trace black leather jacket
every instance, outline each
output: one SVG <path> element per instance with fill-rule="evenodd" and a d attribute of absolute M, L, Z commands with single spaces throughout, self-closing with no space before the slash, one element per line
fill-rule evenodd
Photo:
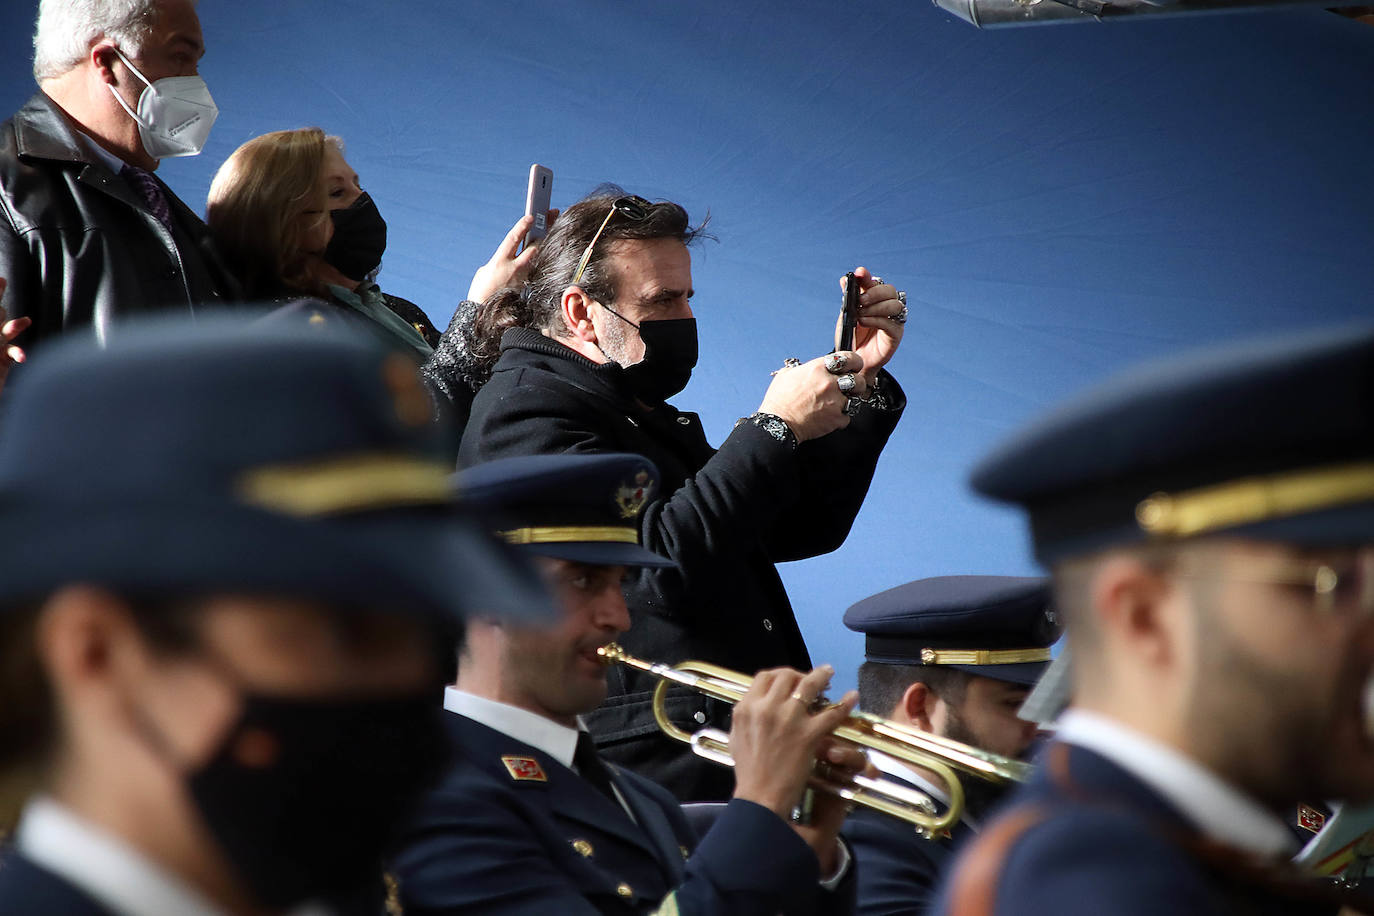
<path fill-rule="evenodd" d="M 92 154 L 66 115 L 41 91 L 0 128 L 0 275 L 9 281 L 3 303 L 12 317 L 29 316 L 34 324 L 18 341 L 30 349 L 47 338 L 73 328 L 90 325 L 103 337 L 112 322 L 136 314 L 165 310 L 187 310 L 237 300 L 240 288 L 215 252 L 200 218 L 163 185 L 173 215 L 171 232 L 151 214 L 131 186 Z"/>

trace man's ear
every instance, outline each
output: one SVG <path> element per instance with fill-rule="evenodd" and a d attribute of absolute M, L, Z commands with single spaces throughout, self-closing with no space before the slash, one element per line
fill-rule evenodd
<path fill-rule="evenodd" d="M 897 705 L 896 714 L 899 719 L 923 731 L 934 732 L 933 722 L 939 698 L 925 683 L 913 682 L 904 692 Z"/>
<path fill-rule="evenodd" d="M 594 300 L 578 285 L 569 285 L 563 292 L 561 302 L 561 312 L 567 333 L 572 338 L 590 343 L 597 343 L 598 339 L 590 313 L 591 304 Z"/>
<path fill-rule="evenodd" d="M 114 42 L 107 39 L 102 39 L 91 46 L 88 55 L 88 60 L 103 82 L 113 85 L 117 82 L 113 69 L 114 63 L 119 59 L 116 53 Z"/>
<path fill-rule="evenodd" d="M 46 601 L 38 619 L 36 631 L 36 647 L 39 658 L 58 694 L 79 695 L 94 685 L 120 678 L 124 673 L 142 667 L 146 660 L 132 617 L 123 601 L 109 592 L 91 586 L 69 586 L 55 593 Z"/>
<path fill-rule="evenodd" d="M 1122 647 L 1144 661 L 1156 665 L 1169 663 L 1181 649 L 1175 629 L 1176 615 L 1170 613 L 1171 604 L 1180 597 L 1169 576 L 1131 555 L 1120 555 L 1106 560 L 1097 571 L 1091 586 L 1092 613 L 1103 640 Z"/>

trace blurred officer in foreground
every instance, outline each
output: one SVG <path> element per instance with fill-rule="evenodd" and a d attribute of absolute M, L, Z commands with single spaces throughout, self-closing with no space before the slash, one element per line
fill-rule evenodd
<path fill-rule="evenodd" d="M 1374 737 L 1367 690 L 1374 661 L 1374 329 L 1345 330 L 1207 352 L 1119 379 L 1032 427 L 985 461 L 973 474 L 974 488 L 986 495 L 1028 507 L 1037 558 L 1054 570 L 1056 597 L 1074 654 L 1072 701 L 1034 779 L 961 855 L 943 891 L 939 912 L 951 914 L 1291 914 L 1336 911 L 1335 888 L 1285 866 L 1296 844 L 1282 818 L 1303 799 L 1374 799 Z"/>
<path fill-rule="evenodd" d="M 280 328 L 272 336 L 234 322 L 203 321 L 120 332 L 106 351 L 73 339 L 54 345 L 16 387 L 0 451 L 0 536 L 7 547 L 0 592 L 0 771 L 35 788 L 0 868 L 0 913 L 140 916 L 281 913 L 373 878 L 397 821 L 430 782 L 442 762 L 441 690 L 458 624 L 455 605 L 529 614 L 541 610 L 541 592 L 512 553 L 451 509 L 445 465 L 436 459 L 426 397 L 414 372 L 362 340 Z"/>
<path fill-rule="evenodd" d="M 847 627 L 866 634 L 864 663 L 859 670 L 860 705 L 864 710 L 912 727 L 1006 757 L 1023 758 L 1038 730 L 1016 714 L 1028 691 L 1049 664 L 1050 648 L 1059 633 L 1046 579 L 994 576 L 946 576 L 917 580 L 864 599 L 847 610 L 844 621 Z M 963 779 L 964 815 L 953 828 L 932 839 L 908 824 L 864 807 L 850 815 L 844 831 L 859 864 L 858 912 L 867 916 L 925 913 L 932 902 L 937 881 L 952 859 L 954 851 L 975 834 L 989 808 L 1005 794 L 1004 785 L 972 777 Z M 946 812 L 950 801 L 943 782 L 936 774 L 873 751 L 869 758 L 886 776 L 931 796 Z"/>
<path fill-rule="evenodd" d="M 407 916 L 479 912 L 489 914 L 752 914 L 853 912 L 853 885 L 847 852 L 836 836 L 845 811 L 838 799 L 817 797 L 810 827 L 787 823 L 820 752 L 839 770 L 864 766 L 858 750 L 825 749 L 828 734 L 858 699 L 852 694 L 836 707 L 812 714 L 812 704 L 832 674 L 826 667 L 805 675 L 784 668 L 762 673 L 736 710 L 730 744 L 737 763 L 735 796 L 699 844 L 675 799 L 658 784 L 601 760 L 579 719 L 607 695 L 606 668 L 596 653 L 631 624 L 620 584 L 631 567 L 664 567 L 669 561 L 639 546 L 637 516 L 658 483 L 658 470 L 640 455 L 606 454 L 597 456 L 531 456 L 481 464 L 458 476 L 462 498 L 501 513 L 504 536 L 534 555 L 562 608 L 556 625 L 535 627 L 470 618 L 455 685 L 446 694 L 447 726 L 456 760 L 422 808 L 392 869 Z"/>

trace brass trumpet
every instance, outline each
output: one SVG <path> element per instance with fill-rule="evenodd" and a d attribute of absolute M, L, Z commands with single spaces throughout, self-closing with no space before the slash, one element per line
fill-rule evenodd
<path fill-rule="evenodd" d="M 835 737 L 860 747 L 874 750 L 934 773 L 944 784 L 950 802 L 947 810 L 941 815 L 931 797 L 892 780 L 857 775 L 846 781 L 835 781 L 818 774 L 812 777 L 811 786 L 915 825 L 921 833 L 931 838 L 957 822 L 963 814 L 964 793 L 958 772 L 999 783 L 1026 781 L 1031 771 L 1029 764 L 903 725 L 869 713 L 856 711 L 832 733 Z M 665 700 L 668 688 L 675 683 L 732 704 L 740 700 L 752 685 L 752 677 L 701 661 L 688 661 L 674 666 L 642 660 L 629 655 L 614 642 L 597 650 L 605 664 L 619 663 L 654 675 L 661 679 L 653 694 L 653 710 L 656 722 L 667 735 L 690 745 L 695 753 L 722 765 L 733 766 L 726 733 L 709 727 L 690 734 L 668 719 Z"/>

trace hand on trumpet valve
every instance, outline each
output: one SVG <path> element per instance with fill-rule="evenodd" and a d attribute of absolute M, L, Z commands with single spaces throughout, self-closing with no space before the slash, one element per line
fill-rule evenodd
<path fill-rule="evenodd" d="M 858 701 L 857 693 L 851 691 L 835 704 L 818 703 L 834 672 L 829 666 L 822 666 L 805 675 L 792 669 L 775 669 L 758 672 L 746 694 L 734 707 L 729 747 L 735 762 L 736 798 L 756 802 L 787 820 L 820 765 L 830 766 L 833 772 L 861 772 L 867 763 L 859 749 L 831 739 L 831 732 L 849 717 Z M 829 874 L 837 862 L 838 850 L 836 836 L 848 807 L 844 799 L 818 792 L 813 805 L 810 824 L 795 828 L 817 853 L 823 874 Z"/>

